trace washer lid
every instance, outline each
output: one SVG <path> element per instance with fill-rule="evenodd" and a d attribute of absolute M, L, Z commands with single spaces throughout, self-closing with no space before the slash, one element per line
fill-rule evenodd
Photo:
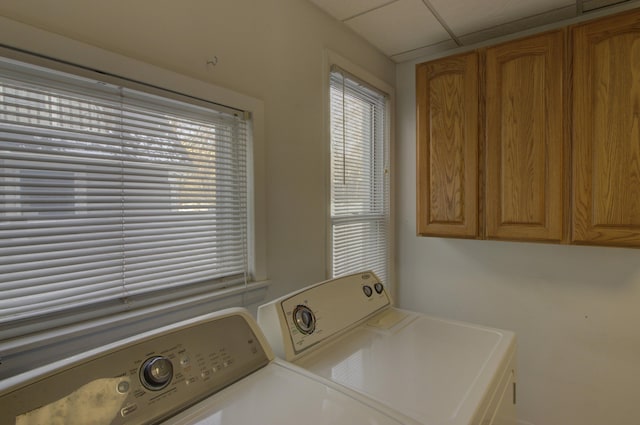
<path fill-rule="evenodd" d="M 378 325 L 388 322 L 382 317 L 399 311 L 393 309 L 381 313 L 369 321 L 376 326 L 364 324 L 296 361 L 299 366 L 368 396 L 425 424 L 468 424 L 491 388 L 496 373 L 504 367 L 515 344 L 513 333 L 469 324 L 439 319 L 407 312 L 408 316 L 399 322 L 392 320 L 397 326 L 386 329 Z"/>
<path fill-rule="evenodd" d="M 325 385 L 307 374 L 295 372 L 277 362 L 273 362 L 262 369 L 212 396 L 165 422 L 172 425 L 193 425 L 197 424 L 216 425 L 239 425 L 254 424 L 277 425 L 323 425 L 338 424 L 361 425 L 397 425 L 409 422 L 396 420 L 384 411 L 384 407 L 378 408 L 362 403 L 341 391 Z"/>

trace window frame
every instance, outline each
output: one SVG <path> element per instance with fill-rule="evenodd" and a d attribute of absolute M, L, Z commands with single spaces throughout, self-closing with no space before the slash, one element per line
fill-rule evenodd
<path fill-rule="evenodd" d="M 386 120 L 385 126 L 388 157 L 387 162 L 387 167 L 389 174 L 389 197 L 388 202 L 389 206 L 388 219 L 387 262 L 388 266 L 387 275 L 387 290 L 394 299 L 396 294 L 395 275 L 395 255 L 394 186 L 394 144 L 395 122 L 394 112 L 395 108 L 395 90 L 391 85 L 380 79 L 363 68 L 353 63 L 332 50 L 326 49 L 324 53 L 324 95 L 323 108 L 324 118 L 323 122 L 325 146 L 326 150 L 324 168 L 327 175 L 326 180 L 326 199 L 325 203 L 326 213 L 326 251 L 326 269 L 325 273 L 328 280 L 333 276 L 332 244 L 331 189 L 331 108 L 330 85 L 331 71 L 333 66 L 340 68 L 359 80 L 387 96 L 385 116 Z"/>
<path fill-rule="evenodd" d="M 260 100 L 199 80 L 110 52 L 73 40 L 0 17 L 0 35 L 4 41 L 0 48 L 1 56 L 95 79 L 107 80 L 117 75 L 119 81 L 125 80 L 130 88 L 154 94 L 161 90 L 163 96 L 181 98 L 188 97 L 195 103 L 226 105 L 233 109 L 250 112 L 247 178 L 249 182 L 248 237 L 251 283 L 245 286 L 218 291 L 213 297 L 193 295 L 178 299 L 168 294 L 159 305 L 150 306 L 120 314 L 63 326 L 49 331 L 31 333 L 0 341 L 1 362 L 0 379 L 32 369 L 35 364 L 47 363 L 151 329 L 164 323 L 173 322 L 222 308 L 243 305 L 251 308 L 263 300 L 268 289 L 266 262 L 266 203 L 264 151 L 264 103 Z"/>

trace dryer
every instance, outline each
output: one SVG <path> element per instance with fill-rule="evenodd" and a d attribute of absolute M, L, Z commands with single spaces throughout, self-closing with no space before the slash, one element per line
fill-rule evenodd
<path fill-rule="evenodd" d="M 113 425 L 166 424 L 248 425 L 253 424 L 296 425 L 302 422 L 313 425 L 346 424 L 377 425 L 412 424 L 411 420 L 375 405 L 358 394 L 344 389 L 285 362 L 276 359 L 254 320 L 245 309 L 228 309 L 175 324 L 84 353 L 0 382 L 0 423 L 22 425 Z"/>
<path fill-rule="evenodd" d="M 289 294 L 258 308 L 258 322 L 277 355 L 307 370 L 366 396 L 381 406 L 393 409 L 424 425 L 510 425 L 516 423 L 516 340 L 513 332 L 458 321 L 448 320 L 395 308 L 384 286 L 372 272 L 364 272 L 322 282 Z"/>

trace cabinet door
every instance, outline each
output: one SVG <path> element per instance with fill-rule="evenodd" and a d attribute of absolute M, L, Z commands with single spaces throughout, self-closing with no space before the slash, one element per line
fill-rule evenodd
<path fill-rule="evenodd" d="M 565 121 L 565 38 L 563 29 L 486 49 L 486 238 L 551 241 L 560 242 L 563 238 L 566 219 L 565 196 L 567 144 Z"/>
<path fill-rule="evenodd" d="M 628 246 L 640 246 L 640 12 L 634 11 L 573 27 L 573 121 L 572 125 L 573 161 L 573 218 L 572 241 L 576 243 Z"/>
<path fill-rule="evenodd" d="M 442 59 L 418 65 L 416 70 L 417 122 L 417 220 L 418 233 L 422 235 L 465 237 L 478 237 L 478 53 L 471 53 Z"/>

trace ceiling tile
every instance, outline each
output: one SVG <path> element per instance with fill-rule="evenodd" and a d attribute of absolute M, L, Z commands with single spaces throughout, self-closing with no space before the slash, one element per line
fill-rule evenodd
<path fill-rule="evenodd" d="M 570 5 L 575 5 L 575 0 L 538 0 L 534 1 L 512 0 L 428 0 L 446 24 L 457 36 L 461 36 L 527 17 L 550 11 L 556 9 L 560 9 Z"/>
<path fill-rule="evenodd" d="M 553 11 L 539 14 L 530 17 L 526 17 L 504 24 L 473 32 L 467 35 L 457 36 L 462 45 L 470 45 L 516 33 L 554 23 L 560 21 L 570 19 L 575 17 L 577 13 L 575 4 L 559 9 L 554 9 Z"/>
<path fill-rule="evenodd" d="M 617 4 L 626 2 L 628 0 L 583 0 L 583 11 L 585 12 Z"/>
<path fill-rule="evenodd" d="M 389 56 L 398 54 L 444 41 L 450 39 L 449 35 L 421 0 L 399 0 L 382 7 L 345 21 L 346 24 Z"/>
<path fill-rule="evenodd" d="M 377 8 L 393 2 L 394 0 L 325 0 L 310 0 L 319 7 L 337 19 L 342 21 L 346 19 L 354 17 L 365 12 L 371 11 Z"/>
<path fill-rule="evenodd" d="M 416 59 L 423 58 L 427 56 L 431 56 L 445 52 L 449 51 L 458 47 L 458 44 L 454 40 L 451 39 L 435 44 L 409 51 L 394 55 L 390 57 L 394 62 L 399 63 Z"/>

